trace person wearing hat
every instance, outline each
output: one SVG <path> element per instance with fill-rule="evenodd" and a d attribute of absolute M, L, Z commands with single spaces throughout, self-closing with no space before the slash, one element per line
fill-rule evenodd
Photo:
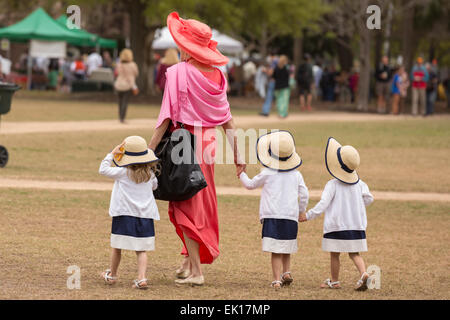
<path fill-rule="evenodd" d="M 144 289 L 148 288 L 148 281 L 145 276 L 147 265 L 147 256 L 146 251 L 151 251 L 155 249 L 155 241 L 154 220 L 160 219 L 157 205 L 153 193 L 157 186 L 158 160 L 152 149 L 148 149 L 145 139 L 138 136 L 130 136 L 108 153 L 101 163 L 98 173 L 115 180 L 111 196 L 109 214 L 112 218 L 111 239 L 111 248 L 112 246 L 110 269 L 105 270 L 101 275 L 106 284 L 113 285 L 117 280 L 117 273 L 120 262 L 122 249 L 136 251 L 138 267 L 138 277 L 134 282 L 133 288 Z"/>
<path fill-rule="evenodd" d="M 299 212 L 304 212 L 308 204 L 309 194 L 301 173 L 296 169 L 303 163 L 295 148 L 295 143 L 290 131 L 274 131 L 258 138 L 257 145 L 257 157 L 264 169 L 251 180 L 244 171 L 240 175 L 240 179 L 243 185 L 248 189 L 262 188 L 260 204 L 259 217 L 262 224 L 262 251 L 271 252 L 273 279 L 271 286 L 277 289 L 291 284 L 293 280 L 290 270 L 290 255 L 298 251 L 297 240 Z"/>
<path fill-rule="evenodd" d="M 219 235 L 217 199 L 214 180 L 215 126 L 222 126 L 234 148 L 234 157 L 237 175 L 245 168 L 245 164 L 241 161 L 237 149 L 235 128 L 227 98 L 227 83 L 225 75 L 215 66 L 221 66 L 227 64 L 228 58 L 221 54 L 217 48 L 217 42 L 211 39 L 212 31 L 210 27 L 200 21 L 180 18 L 177 12 L 171 12 L 167 18 L 167 25 L 170 32 L 179 49 L 181 62 L 167 68 L 164 93 L 160 112 L 154 132 L 149 145 L 151 149 L 155 150 L 167 130 L 171 132 L 182 126 L 196 136 L 196 157 L 208 186 L 186 201 L 170 201 L 168 206 L 169 216 L 182 243 L 183 247 L 181 253 L 185 258 L 176 273 L 176 284 L 181 285 L 200 286 L 204 284 L 204 277 L 202 271 L 201 264 L 210 264 L 219 256 Z"/>
<path fill-rule="evenodd" d="M 327 170 L 334 178 L 327 183 L 324 189 L 320 200 L 315 207 L 300 215 L 300 222 L 311 220 L 325 213 L 323 231 L 322 250 L 330 252 L 331 264 L 331 279 L 326 279 L 321 288 L 340 288 L 339 275 L 340 262 L 339 257 L 341 252 L 347 252 L 359 271 L 361 277 L 358 281 L 355 290 L 367 290 L 369 276 L 366 272 L 364 261 L 359 252 L 367 251 L 366 234 L 367 219 L 365 206 L 369 205 L 374 201 L 367 185 L 360 179 L 356 170 L 359 166 L 360 160 L 358 151 L 352 146 L 341 146 L 334 138 L 329 137 L 325 154 L 325 162 Z"/>

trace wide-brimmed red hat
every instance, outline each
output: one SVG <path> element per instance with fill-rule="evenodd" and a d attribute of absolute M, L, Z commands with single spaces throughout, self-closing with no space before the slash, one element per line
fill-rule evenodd
<path fill-rule="evenodd" d="M 216 48 L 217 42 L 211 39 L 212 35 L 212 31 L 209 26 L 199 21 L 192 19 L 185 20 L 179 17 L 178 12 L 171 12 L 167 18 L 167 26 L 174 40 L 179 47 L 181 49 L 187 53 L 193 58 L 202 63 L 209 65 L 220 66 L 228 63 L 228 58 L 220 53 Z"/>

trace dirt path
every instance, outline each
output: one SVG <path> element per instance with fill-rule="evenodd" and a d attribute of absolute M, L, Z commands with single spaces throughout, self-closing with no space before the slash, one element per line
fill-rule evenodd
<path fill-rule="evenodd" d="M 11 122 L 5 121 L 0 124 L 0 134 L 18 134 L 37 133 L 60 132 L 89 131 L 123 130 L 136 129 L 150 129 L 154 127 L 157 119 L 130 119 L 126 124 L 122 124 L 115 120 L 77 121 L 39 122 Z M 322 122 L 326 121 L 347 122 L 370 121 L 395 121 L 399 120 L 412 119 L 412 117 L 404 115 L 398 116 L 370 114 L 342 112 L 314 112 L 303 114 L 293 114 L 282 121 L 287 123 L 298 122 Z M 276 115 L 272 115 L 268 117 L 264 117 L 256 115 L 248 115 L 244 116 L 238 116 L 234 118 L 238 127 L 248 127 L 257 124 L 272 124 L 281 121 Z M 450 119 L 450 116 L 444 115 L 438 117 L 445 117 Z"/>
<path fill-rule="evenodd" d="M 12 179 L 6 178 L 0 178 L 0 188 L 52 189 L 57 190 L 77 190 L 108 191 L 112 191 L 112 182 L 97 182 L 75 181 L 60 181 L 38 180 Z M 371 191 L 375 198 L 381 200 L 415 201 L 427 201 L 450 202 L 450 194 L 446 193 L 431 193 L 407 192 Z M 217 194 L 222 195 L 247 196 L 260 196 L 260 190 L 247 190 L 243 188 L 234 187 L 216 186 Z M 320 198 L 321 192 L 320 190 L 310 190 L 310 197 L 314 199 Z"/>

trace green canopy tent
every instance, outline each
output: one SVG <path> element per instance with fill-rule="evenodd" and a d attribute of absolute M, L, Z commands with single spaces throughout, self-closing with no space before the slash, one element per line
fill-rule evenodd
<path fill-rule="evenodd" d="M 85 38 L 77 33 L 63 27 L 45 12 L 42 8 L 38 8 L 25 18 L 13 25 L 4 28 L 0 28 L 0 39 L 8 39 L 15 42 L 25 42 L 30 41 L 30 53 L 28 57 L 28 88 L 31 88 L 31 64 L 33 43 L 36 47 L 40 47 L 42 51 L 51 51 L 54 45 L 58 44 L 61 51 L 65 52 L 65 43 L 69 41 L 80 41 Z M 52 54 L 51 52 L 47 52 L 48 56 Z M 45 41 L 40 43 L 36 41 Z M 48 46 L 45 45 L 47 42 Z"/>
<path fill-rule="evenodd" d="M 74 26 L 74 28 L 69 28 L 68 25 L 71 25 L 71 21 L 67 17 L 66 15 L 62 15 L 55 20 L 63 27 L 72 32 L 76 33 L 79 37 L 79 39 L 66 41 L 70 44 L 78 46 L 98 47 L 116 49 L 117 47 L 117 40 L 103 38 L 96 35 L 88 32 L 82 29 L 79 29 Z"/>

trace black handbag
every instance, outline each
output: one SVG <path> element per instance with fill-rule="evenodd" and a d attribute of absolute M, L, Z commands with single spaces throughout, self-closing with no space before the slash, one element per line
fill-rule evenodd
<path fill-rule="evenodd" d="M 191 198 L 202 189 L 207 186 L 206 180 L 196 159 L 195 152 L 195 137 L 191 132 L 184 128 L 183 124 L 180 124 L 181 128 L 175 130 L 171 133 L 168 128 L 155 151 L 155 155 L 160 159 L 161 171 L 157 178 L 158 182 L 158 186 L 154 193 L 155 199 L 170 201 L 183 201 Z"/>

